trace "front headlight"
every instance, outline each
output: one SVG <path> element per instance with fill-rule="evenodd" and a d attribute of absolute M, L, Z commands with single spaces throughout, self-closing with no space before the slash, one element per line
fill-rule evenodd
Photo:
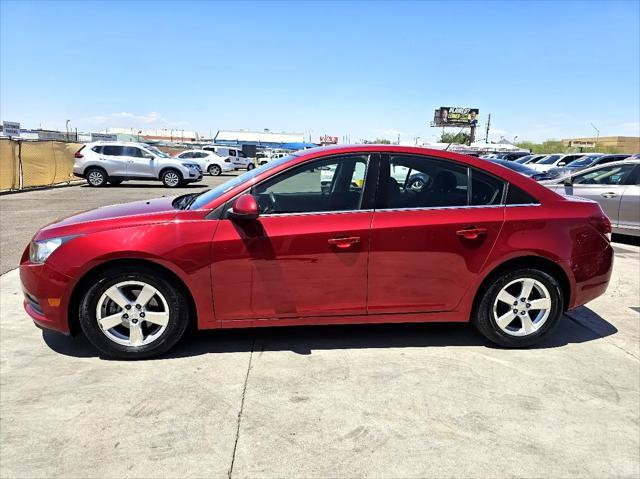
<path fill-rule="evenodd" d="M 191 163 L 184 163 L 184 167 L 185 165 L 188 169 L 189 168 L 199 169 L 199 165 Z"/>
<path fill-rule="evenodd" d="M 30 244 L 29 258 L 32 263 L 44 263 L 51 254 L 59 247 L 66 242 L 76 237 L 77 236 L 66 236 L 64 237 L 59 237 L 41 241 L 32 241 Z"/>

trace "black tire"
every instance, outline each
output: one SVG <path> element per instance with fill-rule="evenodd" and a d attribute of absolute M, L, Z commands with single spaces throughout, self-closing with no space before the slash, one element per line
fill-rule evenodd
<path fill-rule="evenodd" d="M 215 164 L 213 164 L 208 167 L 208 173 L 213 176 L 220 176 L 222 173 L 222 169 L 219 165 Z"/>
<path fill-rule="evenodd" d="M 83 332 L 96 349 L 105 356 L 116 359 L 139 359 L 148 358 L 159 355 L 169 350 L 181 339 L 188 325 L 189 306 L 184 294 L 156 271 L 147 267 L 125 266 L 104 271 L 91 284 L 82 297 L 79 309 L 79 321 Z M 109 339 L 98 324 L 96 313 L 96 308 L 101 297 L 110 287 L 124 281 L 135 281 L 147 283 L 157 289 L 165 297 L 169 310 L 169 318 L 166 328 L 155 340 L 148 344 L 139 346 L 128 346 L 117 343 Z"/>
<path fill-rule="evenodd" d="M 160 178 L 164 185 L 167 187 L 173 188 L 181 186 L 183 183 L 183 179 L 182 175 L 177 169 L 170 168 L 163 171 Z"/>
<path fill-rule="evenodd" d="M 111 180 L 111 179 L 107 182 L 111 185 L 116 186 L 120 185 L 123 181 L 124 180 Z"/>
<path fill-rule="evenodd" d="M 253 163 L 249 163 L 247 166 L 247 171 L 250 171 L 255 168 L 255 165 Z"/>
<path fill-rule="evenodd" d="M 564 310 L 564 297 L 561 286 L 556 279 L 545 271 L 533 268 L 520 268 L 499 275 L 492 278 L 483 290 L 478 292 L 481 298 L 472 316 L 472 321 L 480 332 L 488 339 L 499 346 L 510 348 L 524 348 L 540 342 L 553 330 L 559 321 Z M 514 336 L 502 330 L 498 325 L 494 316 L 494 305 L 498 295 L 504 287 L 517 280 L 529 278 L 540 282 L 548 291 L 551 305 L 547 319 L 536 331 L 522 336 Z M 517 314 L 521 314 L 521 310 L 514 315 L 516 329 L 519 321 Z M 517 309 L 523 306 L 513 306 Z M 518 302 L 521 298 L 515 298 Z"/>
<path fill-rule="evenodd" d="M 89 186 L 96 187 L 104 187 L 107 183 L 107 174 L 105 170 L 101 168 L 97 167 L 91 167 L 85 171 L 85 177 Z"/>

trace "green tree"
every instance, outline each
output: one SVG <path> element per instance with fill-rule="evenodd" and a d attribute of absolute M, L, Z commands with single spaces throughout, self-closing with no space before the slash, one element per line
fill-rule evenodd
<path fill-rule="evenodd" d="M 376 138 L 373 142 L 373 143 L 378 144 L 391 144 L 391 141 L 388 140 L 384 138 Z"/>
<path fill-rule="evenodd" d="M 443 132 L 440 138 L 440 142 L 443 143 L 466 144 L 468 144 L 470 139 L 470 134 L 466 132 L 460 132 L 456 134 L 449 133 Z"/>

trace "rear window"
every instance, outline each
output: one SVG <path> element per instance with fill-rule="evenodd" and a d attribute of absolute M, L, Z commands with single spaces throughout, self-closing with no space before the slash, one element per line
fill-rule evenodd
<path fill-rule="evenodd" d="M 103 147 L 101 146 L 96 146 L 92 148 L 92 152 L 93 151 L 99 154 L 102 154 Z"/>
<path fill-rule="evenodd" d="M 517 205 L 538 204 L 539 202 L 534 198 L 530 195 L 518 187 L 512 184 L 508 184 L 508 188 L 506 202 L 507 205 Z"/>

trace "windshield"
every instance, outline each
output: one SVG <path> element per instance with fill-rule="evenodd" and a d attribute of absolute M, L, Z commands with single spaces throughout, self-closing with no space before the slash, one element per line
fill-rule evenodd
<path fill-rule="evenodd" d="M 294 155 L 290 155 L 270 162 L 255 168 L 244 173 L 212 189 L 205 192 L 196 198 L 194 202 L 191 204 L 190 209 L 199 209 L 228 191 L 243 183 L 248 181 L 262 173 L 277 167 L 289 161 Z"/>
<path fill-rule="evenodd" d="M 146 145 L 145 148 L 155 155 L 162 158 L 170 158 L 170 156 L 157 148 L 152 146 Z"/>
<path fill-rule="evenodd" d="M 577 167 L 582 167 L 589 166 L 594 160 L 600 156 L 601 155 L 587 155 L 577 160 L 573 161 L 568 165 L 567 166 L 572 168 Z"/>
<path fill-rule="evenodd" d="M 550 155 L 545 158 L 537 162 L 537 164 L 554 164 L 560 157 L 560 155 Z"/>
<path fill-rule="evenodd" d="M 513 161 L 521 164 L 527 161 L 532 158 L 533 158 L 534 155 L 527 155 Z"/>

